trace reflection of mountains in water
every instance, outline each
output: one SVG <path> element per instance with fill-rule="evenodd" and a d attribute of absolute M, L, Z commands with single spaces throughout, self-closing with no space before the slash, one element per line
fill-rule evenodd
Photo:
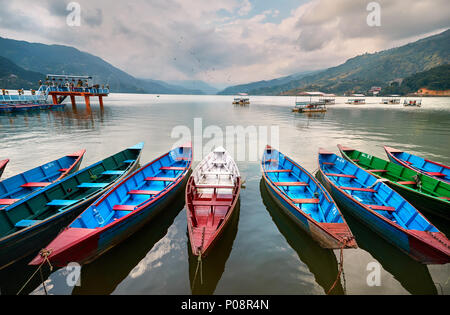
<path fill-rule="evenodd" d="M 345 216 L 346 220 L 360 247 L 370 253 L 382 266 L 385 270 L 394 276 L 406 290 L 412 294 L 437 294 L 436 287 L 428 270 L 427 266 L 416 261 L 393 246 L 352 216 L 344 206 L 339 204 L 339 206 Z"/>
<path fill-rule="evenodd" d="M 239 199 L 228 225 L 223 232 L 219 239 L 206 258 L 204 258 L 199 269 L 196 277 L 196 273 L 198 262 L 198 258 L 192 254 L 191 247 L 189 243 L 189 236 L 187 247 L 189 259 L 189 275 L 192 295 L 210 295 L 214 294 L 216 288 L 225 270 L 225 266 L 233 248 L 233 244 L 237 234 L 240 211 L 240 201 Z"/>
<path fill-rule="evenodd" d="M 73 289 L 72 294 L 76 295 L 80 294 L 100 294 L 102 295 L 111 294 L 115 289 L 130 273 L 137 264 L 150 252 L 154 245 L 164 237 L 177 216 L 184 207 L 184 188 L 182 188 L 169 206 L 164 209 L 144 227 L 123 242 L 119 244 L 92 262 L 82 267 L 81 274 L 81 286 Z"/>
<path fill-rule="evenodd" d="M 311 273 L 313 274 L 317 283 L 323 288 L 326 294 L 333 285 L 338 277 L 338 264 L 333 250 L 329 249 L 324 249 L 288 217 L 272 198 L 266 188 L 263 178 L 260 183 L 260 190 L 263 202 L 271 216 L 278 229 L 291 247 L 297 254 L 301 261 L 306 264 Z M 344 292 L 341 281 L 339 280 L 330 294 L 344 294 Z"/>

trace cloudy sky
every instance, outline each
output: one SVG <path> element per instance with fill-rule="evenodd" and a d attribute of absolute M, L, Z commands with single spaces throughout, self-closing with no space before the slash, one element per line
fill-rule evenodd
<path fill-rule="evenodd" d="M 81 26 L 69 26 L 67 21 L 69 1 L 61 0 L 0 0 L 0 36 L 34 42 L 69 45 L 98 56 L 136 77 L 166 80 L 201 80 L 222 86 L 278 77 L 308 70 L 315 70 L 337 65 L 358 54 L 377 51 L 397 46 L 450 28 L 450 7 L 447 0 L 377 0 L 381 10 L 381 25 L 370 27 L 367 22 L 369 1 L 363 0 L 136 0 L 121 1 L 101 0 L 79 0 Z"/>

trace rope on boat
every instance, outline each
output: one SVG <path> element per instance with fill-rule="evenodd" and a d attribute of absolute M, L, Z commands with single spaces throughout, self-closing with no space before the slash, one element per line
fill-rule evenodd
<path fill-rule="evenodd" d="M 328 295 L 331 293 L 336 286 L 338 282 L 341 278 L 341 274 L 343 277 L 343 286 L 344 294 L 346 294 L 346 282 L 344 270 L 344 250 L 348 243 L 352 238 L 348 239 L 346 239 L 340 243 L 342 243 L 340 250 L 340 256 L 339 269 L 338 274 L 335 281 L 328 291 L 327 294 Z"/>
<path fill-rule="evenodd" d="M 50 269 L 50 273 L 53 269 L 53 267 L 50 262 L 48 258 L 52 253 L 52 250 L 42 249 L 39 254 L 43 259 L 42 263 L 39 266 L 36 270 L 22 287 L 18 292 L 17 295 L 21 295 L 20 294 L 34 277 L 37 273 L 38 271 L 40 272 L 41 280 L 44 290 L 45 294 L 48 295 L 45 284 L 42 272 L 42 268 L 46 262 L 47 263 L 48 263 Z"/>
<path fill-rule="evenodd" d="M 200 271 L 200 281 L 201 285 L 203 285 L 202 266 L 202 254 L 200 249 L 199 252 L 197 264 L 196 271 L 194 277 L 192 288 L 192 291 L 195 287 L 196 281 L 199 269 Z"/>

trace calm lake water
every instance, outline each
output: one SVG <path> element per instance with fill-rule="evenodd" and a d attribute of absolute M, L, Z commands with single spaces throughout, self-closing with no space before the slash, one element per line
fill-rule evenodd
<path fill-rule="evenodd" d="M 250 107 L 236 107 L 231 104 L 233 97 L 219 96 L 186 96 L 113 94 L 105 100 L 104 110 L 94 103 L 88 112 L 81 101 L 77 108 L 67 105 L 66 109 L 59 111 L 0 116 L 0 158 L 12 159 L 3 176 L 8 177 L 83 148 L 88 149 L 82 166 L 86 166 L 141 141 L 146 141 L 141 163 L 146 163 L 170 150 L 176 139 L 170 137 L 175 126 L 187 126 L 197 142 L 202 136 L 194 133 L 194 118 L 202 118 L 203 127 L 216 126 L 225 132 L 227 126 L 279 126 L 279 149 L 312 172 L 317 169 L 317 153 L 320 146 L 338 153 L 336 144 L 344 144 L 386 159 L 383 144 L 402 149 L 450 165 L 450 98 L 425 98 L 422 108 L 405 108 L 399 105 L 379 105 L 379 99 L 368 98 L 365 106 L 343 105 L 346 99 L 338 97 L 336 106 L 330 106 L 327 113 L 309 116 L 290 112 L 296 98 L 289 97 L 252 97 Z M 273 202 L 262 184 L 259 161 L 237 161 L 246 184 L 240 196 L 240 206 L 225 234 L 213 252 L 203 263 L 203 285 L 198 280 L 193 284 L 197 261 L 189 252 L 184 196 L 181 192 L 178 200 L 160 216 L 132 237 L 92 263 L 81 267 L 81 286 L 73 288 L 67 285 L 68 270 L 62 269 L 44 273 L 48 294 L 325 294 L 335 281 L 338 273 L 339 251 L 321 249 L 308 235 L 298 229 Z M 345 281 L 340 281 L 333 291 L 334 294 L 405 294 L 450 294 L 450 264 L 426 266 L 414 261 L 384 241 L 343 211 L 360 248 L 344 250 L 344 265 Z M 15 294 L 35 270 L 26 266 L 25 261 L 0 273 L 1 294 Z M 381 286 L 367 285 L 368 265 L 374 262 L 380 265 L 381 271 Z M 25 293 L 44 294 L 38 275 L 25 289 Z M 431 217 L 432 222 L 448 234 L 448 224 Z"/>

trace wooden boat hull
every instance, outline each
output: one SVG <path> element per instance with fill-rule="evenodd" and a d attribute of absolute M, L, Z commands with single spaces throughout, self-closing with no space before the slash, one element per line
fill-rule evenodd
<path fill-rule="evenodd" d="M 413 230 L 407 230 L 391 222 L 365 205 L 354 198 L 338 187 L 325 175 L 320 166 L 318 176 L 320 180 L 336 201 L 347 209 L 355 217 L 387 241 L 414 259 L 425 264 L 445 264 L 450 262 L 450 251 L 448 239 L 441 232 L 428 232 Z"/>
<path fill-rule="evenodd" d="M 124 159 L 128 156 L 135 156 L 135 160 L 128 164 L 122 175 L 112 178 L 108 185 L 98 188 L 90 188 L 77 202 L 59 209 L 59 211 L 48 206 L 49 201 L 55 201 L 56 198 L 62 198 L 61 193 L 65 193 L 69 191 L 76 193 L 77 186 L 81 182 L 91 180 L 94 182 L 96 177 L 109 166 L 114 169 L 113 164 L 122 165 L 115 161 L 113 156 L 75 173 L 53 184 L 34 193 L 0 212 L 0 221 L 5 231 L 4 222 L 11 221 L 11 227 L 6 227 L 6 231 L 11 230 L 16 231 L 3 235 L 0 239 L 0 270 L 23 258 L 34 254 L 41 249 L 63 229 L 70 222 L 81 212 L 115 183 L 126 176 L 138 166 L 143 144 L 139 145 L 123 151 L 114 156 L 122 155 Z M 42 211 L 36 219 L 40 219 L 21 229 L 14 228 L 14 224 L 18 224 L 24 219 L 28 220 L 30 215 L 28 210 L 24 216 L 24 209 L 30 209 L 36 211 Z M 55 200 L 49 196 L 56 196 Z M 133 155 L 129 152 L 134 152 Z"/>
<path fill-rule="evenodd" d="M 412 204 L 415 208 L 450 221 L 450 198 L 450 186 L 444 182 L 439 181 L 434 178 L 410 169 L 404 167 L 396 163 L 385 161 L 373 156 L 339 145 L 338 146 L 342 156 L 348 161 L 353 164 L 370 172 L 370 168 L 362 167 L 361 163 L 369 161 L 373 165 L 372 163 L 376 163 L 378 167 L 373 166 L 379 171 L 381 169 L 387 171 L 383 173 L 372 172 L 372 174 L 379 179 L 386 178 L 387 174 L 391 176 L 395 176 L 400 173 L 404 179 L 413 182 L 418 178 L 422 184 L 421 192 L 413 187 L 401 184 L 401 181 L 396 181 L 390 180 L 385 183 L 399 193 Z M 434 196 L 424 192 L 426 187 L 433 187 L 428 190 L 433 190 Z M 359 159 L 355 162 L 351 157 Z M 349 155 L 356 152 L 352 157 Z"/>
<path fill-rule="evenodd" d="M 342 223 L 319 223 L 305 212 L 298 209 L 291 199 L 287 198 L 287 196 L 281 193 L 279 189 L 275 185 L 273 181 L 269 178 L 264 166 L 264 158 L 262 165 L 263 180 L 269 194 L 281 209 L 303 230 L 319 243 L 321 247 L 329 249 L 339 249 L 343 247 L 348 248 L 356 248 L 357 246 L 353 236 L 337 206 L 319 182 L 303 168 L 288 157 L 284 156 L 284 159 L 290 162 L 294 167 L 299 169 L 303 173 L 307 175 L 315 184 L 328 201 L 330 204 L 331 202 L 342 219 Z M 267 146 L 266 153 L 268 149 L 273 150 Z"/>
<path fill-rule="evenodd" d="M 192 163 L 192 148 L 189 147 L 190 158 L 183 171 L 180 170 L 176 181 L 160 191 L 155 198 L 147 197 L 130 211 L 118 210 L 110 203 L 126 201 L 130 191 L 138 188 L 130 188 L 146 182 L 144 178 L 154 170 L 154 166 L 164 165 L 162 161 L 169 161 L 172 151 L 149 163 L 116 184 L 100 198 L 96 201 L 54 239 L 46 248 L 52 253 L 48 258 L 55 266 L 62 267 L 72 262 L 76 262 L 82 264 L 89 263 L 130 236 L 146 224 L 172 201 L 187 181 L 187 176 Z M 102 225 L 97 222 L 93 213 L 97 211 L 103 214 L 107 213 L 114 216 L 109 219 L 103 219 L 107 216 L 102 216 Z M 43 258 L 39 255 L 29 264 L 36 265 L 42 264 Z"/>
<path fill-rule="evenodd" d="M 188 181 L 185 195 L 186 201 L 188 234 L 192 252 L 194 256 L 206 257 L 214 247 L 228 225 L 231 218 L 236 208 L 240 196 L 241 180 L 238 169 L 234 161 L 228 153 L 222 148 L 218 148 L 207 156 L 196 168 Z M 210 170 L 217 170 L 220 169 L 220 176 L 217 173 L 211 174 Z M 227 169 L 228 167 L 228 172 L 221 172 L 223 166 Z M 221 176 L 226 176 L 225 180 L 221 180 Z M 206 178 L 212 175 L 214 179 Z M 215 166 L 220 162 L 221 167 Z"/>
<path fill-rule="evenodd" d="M 342 243 L 337 239 L 319 227 L 315 224 L 311 222 L 311 220 L 301 213 L 296 209 L 287 201 L 279 195 L 269 182 L 264 178 L 264 182 L 265 186 L 271 197 L 280 208 L 290 217 L 292 221 L 304 231 L 310 235 L 315 241 L 317 241 L 322 248 L 331 249 L 337 249 L 342 247 Z"/>
<path fill-rule="evenodd" d="M 423 174 L 433 177 L 445 182 L 450 183 L 450 167 L 439 163 L 421 158 L 396 149 L 385 146 L 385 150 L 390 161 Z M 407 154 L 414 162 L 412 163 L 405 160 L 400 157 L 399 154 Z M 418 167 L 417 163 L 420 163 L 424 165 L 422 169 Z"/>
<path fill-rule="evenodd" d="M 9 162 L 9 160 L 8 159 L 0 161 L 0 179 L 2 175 L 6 166 Z"/>

